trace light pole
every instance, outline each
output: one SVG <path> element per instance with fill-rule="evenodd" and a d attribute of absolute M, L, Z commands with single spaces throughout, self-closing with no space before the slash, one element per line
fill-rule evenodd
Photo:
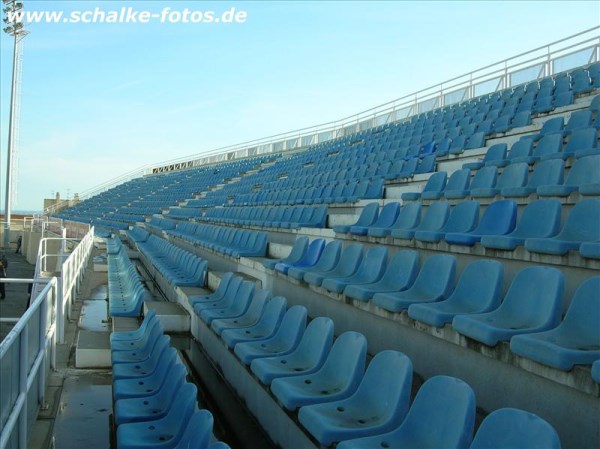
<path fill-rule="evenodd" d="M 19 101 L 20 60 L 21 48 L 21 41 L 28 33 L 22 21 L 22 17 L 15 16 L 23 11 L 23 3 L 15 0 L 2 0 L 6 6 L 3 10 L 5 16 L 2 20 L 8 25 L 2 30 L 14 38 L 13 66 L 11 88 L 9 119 L 6 176 L 5 207 L 5 214 L 4 239 L 3 246 L 8 249 L 10 238 L 12 190 L 12 160 L 15 150 L 16 129 L 18 117 L 16 117 Z"/>

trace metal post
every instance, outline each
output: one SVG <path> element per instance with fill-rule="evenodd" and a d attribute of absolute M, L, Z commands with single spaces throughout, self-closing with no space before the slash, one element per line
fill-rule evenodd
<path fill-rule="evenodd" d="M 18 34 L 14 34 L 14 43 L 11 94 L 9 116 L 8 142 L 7 151 L 6 179 L 5 202 L 5 218 L 4 241 L 3 246 L 8 249 L 10 240 L 10 228 L 12 200 L 12 158 L 14 149 L 14 145 L 15 103 L 17 98 L 18 62 L 19 53 L 18 50 Z"/>
<path fill-rule="evenodd" d="M 18 447 L 23 449 L 27 447 L 27 419 L 28 415 L 27 410 L 27 394 L 28 372 L 29 365 L 28 360 L 28 324 L 20 334 L 19 369 L 19 391 L 21 395 L 24 395 L 24 402 L 19 416 L 18 443 Z"/>

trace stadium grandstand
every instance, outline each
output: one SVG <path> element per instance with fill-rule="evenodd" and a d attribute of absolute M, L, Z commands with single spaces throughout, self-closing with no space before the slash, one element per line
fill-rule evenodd
<path fill-rule="evenodd" d="M 59 276 L 59 309 L 47 320 L 56 320 L 56 339 L 74 338 L 74 371 L 100 369 L 109 372 L 106 429 L 115 448 L 336 448 L 343 449 L 406 448 L 600 448 L 600 40 L 597 29 L 574 37 L 552 55 L 539 49 L 340 121 L 240 145 L 210 155 L 167 162 L 106 184 L 75 203 L 58 204 L 45 212 L 55 227 L 87 233 L 65 256 L 74 254 L 81 269 L 65 290 L 75 270 Z M 29 401 L 30 412 L 39 408 L 46 381 L 41 373 Z M 51 282 L 39 293 L 40 318 L 48 313 Z M 19 426 L 11 421 L 13 432 L 1 434 L 8 447 L 18 447 Z M 75 293 L 81 286 L 100 294 L 99 300 L 82 302 Z M 571 54 L 587 54 L 587 63 L 568 66 Z M 13 408 L 2 401 L 3 426 Z M 36 273 L 53 277 L 58 270 L 46 268 Z M 43 333 L 31 330 L 29 339 L 43 339 Z M 13 364 L 18 365 L 18 346 L 12 347 Z M 36 239 L 26 235 L 26 247 Z"/>

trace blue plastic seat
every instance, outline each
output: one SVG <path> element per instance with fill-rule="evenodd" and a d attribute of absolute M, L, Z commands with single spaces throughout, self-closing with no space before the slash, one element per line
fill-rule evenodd
<path fill-rule="evenodd" d="M 520 140 L 512 144 L 511 148 L 505 160 L 503 161 L 494 161 L 488 165 L 492 165 L 501 167 L 517 162 L 529 162 L 533 151 L 533 140 L 526 138 L 521 138 Z"/>
<path fill-rule="evenodd" d="M 507 152 L 507 147 L 506 143 L 501 143 L 492 145 L 487 151 L 482 160 L 477 162 L 472 162 L 463 164 L 462 169 L 478 170 L 485 165 L 495 165 L 490 162 L 497 161 L 502 161 L 506 158 Z"/>
<path fill-rule="evenodd" d="M 460 379 L 446 376 L 435 376 L 426 381 L 418 391 L 413 403 L 404 420 L 398 427 L 390 432 L 374 436 L 344 441 L 337 445 L 337 449 L 409 448 L 422 449 L 453 448 L 466 449 L 471 442 L 474 428 L 476 409 L 475 395 L 470 386 Z"/>
<path fill-rule="evenodd" d="M 289 262 L 284 262 L 282 261 L 275 264 L 274 269 L 279 272 L 287 274 L 292 267 L 301 268 L 314 266 L 320 258 L 325 246 L 325 239 L 314 239 L 309 245 L 306 251 L 301 259 L 293 263 Z"/>
<path fill-rule="evenodd" d="M 361 263 L 363 256 L 363 244 L 354 243 L 349 245 L 345 248 L 343 250 L 338 263 L 333 269 L 325 272 L 311 270 L 306 272 L 303 278 L 306 283 L 319 287 L 326 278 L 341 278 L 349 276 L 355 273 Z"/>
<path fill-rule="evenodd" d="M 111 348 L 112 349 L 114 343 L 123 341 L 128 343 L 143 338 L 147 331 L 149 331 L 151 325 L 158 319 L 154 310 L 155 309 L 150 309 L 146 314 L 142 322 L 138 328 L 132 331 L 120 331 L 122 332 L 113 331 L 110 336 Z"/>
<path fill-rule="evenodd" d="M 332 228 L 337 233 L 345 233 L 349 232 L 352 226 L 365 227 L 371 226 L 377 219 L 379 215 L 379 203 L 375 202 L 368 204 L 363 208 L 359 217 L 357 221 L 352 225 L 337 225 Z"/>
<path fill-rule="evenodd" d="M 509 341 L 512 336 L 522 334 L 539 332 L 553 328 L 559 323 L 561 317 L 564 280 L 562 273 L 558 269 L 534 266 L 526 268 L 516 274 L 500 307 L 493 311 L 479 314 L 459 315 L 453 319 L 452 326 L 459 333 L 490 346 L 494 346 L 500 341 Z"/>
<path fill-rule="evenodd" d="M 296 349 L 288 354 L 254 359 L 251 363 L 251 370 L 263 384 L 269 385 L 274 378 L 296 376 L 300 374 L 310 374 L 318 370 L 322 365 L 327 357 L 333 343 L 333 339 L 334 325 L 331 319 L 324 317 L 317 317 L 309 323 Z"/>
<path fill-rule="evenodd" d="M 419 272 L 415 281 L 411 287 L 403 291 L 387 293 L 376 293 L 373 297 L 373 303 L 377 306 L 391 312 L 399 312 L 408 308 L 411 304 L 418 303 L 434 302 L 442 300 L 448 297 L 454 286 L 454 281 L 456 269 L 456 260 L 454 256 L 443 254 L 437 254 L 428 258 Z"/>
<path fill-rule="evenodd" d="M 600 195 L 600 154 L 583 157 L 577 159 L 571 168 L 563 185 L 544 185 L 537 188 L 537 194 L 540 196 L 568 196 L 570 193 L 578 191 L 584 195 Z"/>
<path fill-rule="evenodd" d="M 470 195 L 474 198 L 482 198 L 480 197 L 490 198 L 499 194 L 504 189 L 517 188 L 521 188 L 527 183 L 529 167 L 527 163 L 514 163 L 504 168 L 496 183 L 496 185 L 492 187 L 480 188 L 471 188 Z"/>
<path fill-rule="evenodd" d="M 417 226 L 410 229 L 394 229 L 391 234 L 393 238 L 410 240 L 415 236 L 416 232 L 423 231 L 437 231 L 443 228 L 447 221 L 450 213 L 450 206 L 448 202 L 437 201 L 433 203 L 428 207 L 424 217 L 420 223 Z"/>
<path fill-rule="evenodd" d="M 400 425 L 406 414 L 409 405 L 412 380 L 412 363 L 406 355 L 396 351 L 387 350 L 378 353 L 371 361 L 359 386 L 355 393 L 346 399 L 326 403 L 309 405 L 300 408 L 298 415 L 299 421 L 321 445 L 326 446 L 345 440 L 369 436 L 390 431 Z"/>
<path fill-rule="evenodd" d="M 419 252 L 411 250 L 403 250 L 396 253 L 391 259 L 387 266 L 387 269 L 380 280 L 373 283 L 356 285 L 348 285 L 343 292 L 345 296 L 362 301 L 368 301 L 375 293 L 384 292 L 391 292 L 404 290 L 411 286 L 418 273 L 419 265 Z"/>
<path fill-rule="evenodd" d="M 294 377 L 276 378 L 271 382 L 271 391 L 286 410 L 293 410 L 306 405 L 336 401 L 351 396 L 357 388 L 363 376 L 365 368 L 367 345 L 366 339 L 362 334 L 355 332 L 345 332 L 336 339 L 330 352 L 322 367 L 317 371 L 311 374 L 301 374 Z"/>
<path fill-rule="evenodd" d="M 328 271 L 332 269 L 337 265 L 342 249 L 342 242 L 334 240 L 328 243 L 327 244 L 318 258 L 318 260 L 310 265 L 302 265 L 299 263 L 293 266 L 288 269 L 287 275 L 298 280 L 303 280 L 304 274 L 309 271 Z"/>
<path fill-rule="evenodd" d="M 566 124 L 564 131 L 565 134 L 569 134 L 575 131 L 580 129 L 587 128 L 591 125 L 593 115 L 591 110 L 587 109 L 582 110 L 574 111 L 571 115 Z"/>
<path fill-rule="evenodd" d="M 126 423 L 134 422 L 153 421 L 162 418 L 168 413 L 179 390 L 185 384 L 185 375 L 179 375 L 176 377 L 170 378 L 168 382 L 164 382 L 158 391 L 150 395 L 138 398 L 125 398 L 116 400 L 114 404 L 114 421 L 117 426 Z"/>
<path fill-rule="evenodd" d="M 387 247 L 374 247 L 367 251 L 355 273 L 346 277 L 330 278 L 323 279 L 321 286 L 328 291 L 340 293 L 349 285 L 369 284 L 377 281 L 381 278 L 386 268 L 386 264 L 388 253 Z"/>
<path fill-rule="evenodd" d="M 563 320 L 559 326 L 549 331 L 524 335 L 517 335 L 512 338 L 510 344 L 511 351 L 529 359 L 566 371 L 571 370 L 575 364 L 586 365 L 591 365 L 595 360 L 600 359 L 600 327 L 597 322 L 600 315 L 600 277 L 593 277 L 580 285 L 574 295 L 568 310 Z"/>
<path fill-rule="evenodd" d="M 446 190 L 445 193 L 445 197 L 449 199 L 459 199 L 464 198 L 470 194 L 474 189 L 487 189 L 492 188 L 495 186 L 497 179 L 497 168 L 493 166 L 484 167 L 484 166 L 475 173 L 471 182 L 470 189 L 461 191 L 457 190 L 452 191 Z"/>
<path fill-rule="evenodd" d="M 223 341 L 229 348 L 233 348 L 236 344 L 242 341 L 255 341 L 269 338 L 276 332 L 286 311 L 287 299 L 281 295 L 273 298 L 267 303 L 259 320 L 254 324 L 246 327 L 223 329 L 220 336 Z"/>
<path fill-rule="evenodd" d="M 447 179 L 447 175 L 445 171 L 441 171 L 435 173 L 430 176 L 422 191 L 423 192 L 408 192 L 402 193 L 401 198 L 404 201 L 414 201 L 420 198 L 425 199 L 435 199 L 440 197 L 446 185 Z"/>
<path fill-rule="evenodd" d="M 515 202 L 511 200 L 500 200 L 490 204 L 487 207 L 479 224 L 473 231 L 466 233 L 455 233 L 451 232 L 447 233 L 444 238 L 447 243 L 451 244 L 471 246 L 480 241 L 483 236 L 488 235 L 504 235 L 513 231 L 516 223 L 517 210 L 517 206 Z"/>
<path fill-rule="evenodd" d="M 437 199 L 443 196 L 447 198 L 452 198 L 456 194 L 462 195 L 462 192 L 466 192 L 469 186 L 471 173 L 469 169 L 462 169 L 454 172 L 450 177 L 448 181 L 444 190 L 440 196 L 436 196 L 436 198 L 422 198 L 425 199 Z"/>
<path fill-rule="evenodd" d="M 256 358 L 287 354 L 293 351 L 297 346 L 301 339 L 306 327 L 307 313 L 307 309 L 303 306 L 298 305 L 290 307 L 283 317 L 279 326 L 276 331 L 271 337 L 257 341 L 239 342 L 234 346 L 234 352 L 237 356 L 245 365 L 249 365 Z"/>
<path fill-rule="evenodd" d="M 558 255 L 564 255 L 570 250 L 578 250 L 581 243 L 600 240 L 600 199 L 594 198 L 578 202 L 571 210 L 564 226 L 559 234 L 554 237 L 548 238 L 530 238 L 525 241 L 525 246 L 528 251 L 538 253 Z"/>
<path fill-rule="evenodd" d="M 196 305 L 194 309 L 199 318 L 209 326 L 214 319 L 231 318 L 242 316 L 246 311 L 249 306 L 254 293 L 255 286 L 253 282 L 249 281 L 243 281 L 235 296 L 229 301 L 220 301 L 216 306 L 201 303 Z"/>
<path fill-rule="evenodd" d="M 185 426 L 197 408 L 197 388 L 192 384 L 186 383 L 179 390 L 167 415 L 157 420 L 143 422 L 127 423 L 123 424 L 117 428 L 117 447 L 120 449 L 166 449 L 174 447 L 180 440 L 185 430 Z"/>
<path fill-rule="evenodd" d="M 501 263 L 494 260 L 480 260 L 468 264 L 464 269 L 453 292 L 445 301 L 421 304 L 412 304 L 408 309 L 408 315 L 414 319 L 438 327 L 442 327 L 453 320 L 454 316 L 461 314 L 480 313 L 487 312 L 497 308 L 500 302 L 502 292 L 504 269 Z"/>
<path fill-rule="evenodd" d="M 402 206 L 402 207 L 395 221 L 391 227 L 382 227 L 384 228 L 373 227 L 369 228 L 368 235 L 372 237 L 384 237 L 389 235 L 393 235 L 394 231 L 406 230 L 415 228 L 420 223 L 421 208 L 422 206 L 420 202 L 411 202 Z"/>
<path fill-rule="evenodd" d="M 259 289 L 252 297 L 251 302 L 244 314 L 238 317 L 214 319 L 211 323 L 211 327 L 216 334 L 220 335 L 224 329 L 228 329 L 246 327 L 252 326 L 259 320 L 263 313 L 266 304 L 270 297 L 270 291 L 263 289 Z"/>
<path fill-rule="evenodd" d="M 548 238 L 557 234 L 560 230 L 561 218 L 561 204 L 559 200 L 553 199 L 542 200 L 534 201 L 527 205 L 523 211 L 522 215 L 515 228 L 511 233 L 504 235 L 486 235 L 481 238 L 481 245 L 488 248 L 492 248 L 508 250 L 513 250 L 518 246 L 524 245 L 526 239 L 533 238 Z"/>
<path fill-rule="evenodd" d="M 196 303 L 203 302 L 214 302 L 219 301 L 224 298 L 228 290 L 233 288 L 237 289 L 241 283 L 242 279 L 236 276 L 231 272 L 229 272 L 224 274 L 220 281 L 218 288 L 212 293 L 208 295 L 191 295 L 189 298 L 189 302 L 193 307 Z M 229 286 L 235 278 L 236 280 L 234 285 Z"/>
<path fill-rule="evenodd" d="M 471 201 L 464 201 L 459 203 L 453 207 L 446 223 L 441 229 L 435 230 L 416 230 L 414 238 L 419 241 L 432 242 L 436 243 L 443 239 L 445 234 L 451 232 L 457 232 L 464 233 L 472 231 L 477 225 L 479 218 L 479 212 L 480 206 L 478 201 L 473 200 Z"/>
<path fill-rule="evenodd" d="M 170 337 L 161 333 L 152 340 L 148 342 L 148 344 L 138 350 L 126 351 L 117 351 L 111 352 L 111 361 L 113 368 L 118 364 L 135 364 L 147 361 L 154 358 L 157 354 L 161 354 L 170 344 Z"/>
<path fill-rule="evenodd" d="M 376 221 L 372 225 L 368 226 L 352 226 L 350 229 L 350 233 L 354 235 L 367 235 L 369 229 L 376 228 L 388 228 L 392 226 L 396 219 L 400 211 L 400 203 L 396 202 L 392 202 L 385 205 L 382 209 Z"/>
<path fill-rule="evenodd" d="M 600 240 L 595 242 L 586 242 L 581 244 L 579 251 L 581 256 L 587 258 L 600 259 Z"/>
<path fill-rule="evenodd" d="M 263 266 L 270 269 L 274 269 L 277 263 L 282 263 L 292 265 L 300 261 L 303 257 L 307 250 L 309 241 L 308 237 L 301 236 L 296 239 L 288 256 L 284 258 L 280 259 L 264 259 L 262 262 Z"/>
<path fill-rule="evenodd" d="M 179 442 L 173 449 L 208 449 L 212 436 L 213 424 L 214 420 L 212 414 L 207 410 L 203 409 L 194 413 L 189 420 Z"/>
<path fill-rule="evenodd" d="M 564 162 L 560 159 L 554 159 L 541 162 L 536 165 L 533 172 L 526 185 L 521 187 L 503 187 L 499 193 L 505 198 L 518 197 L 526 197 L 536 192 L 537 188 L 541 186 L 552 185 L 558 185 L 563 183 L 564 169 Z"/>
<path fill-rule="evenodd" d="M 595 361 L 592 365 L 591 374 L 592 378 L 595 382 L 600 384 L 600 359 Z"/>
<path fill-rule="evenodd" d="M 522 410 L 510 408 L 502 408 L 492 412 L 482 422 L 475 436 L 469 449 L 507 449 L 511 448 L 518 449 L 524 448 L 531 449 L 561 449 L 560 438 L 555 429 L 548 423 L 536 415 Z"/>
<path fill-rule="evenodd" d="M 130 345 L 128 349 L 126 344 L 118 345 L 119 347 L 111 349 L 111 358 L 112 364 L 119 363 L 126 363 L 142 361 L 148 359 L 157 344 L 161 338 L 166 338 L 167 336 L 163 334 L 164 330 L 163 326 L 157 321 L 147 335 L 147 338 L 138 340 L 135 345 Z M 116 341 L 113 346 L 117 346 Z"/>
<path fill-rule="evenodd" d="M 144 376 L 117 380 L 113 381 L 113 396 L 115 401 L 121 399 L 145 397 L 156 394 L 163 386 L 167 379 L 175 379 L 188 373 L 179 360 L 175 350 L 168 351 L 161 361 L 155 372 L 148 376 Z"/>

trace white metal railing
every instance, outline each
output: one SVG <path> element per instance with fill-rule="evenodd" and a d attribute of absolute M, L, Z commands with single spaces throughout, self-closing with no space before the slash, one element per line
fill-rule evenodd
<path fill-rule="evenodd" d="M 34 403 L 38 407 L 44 404 L 48 364 L 51 369 L 55 369 L 56 321 L 56 304 L 59 293 L 57 277 L 45 280 L 35 279 L 0 279 L 0 282 L 21 283 L 47 282 L 44 288 L 0 344 L 0 367 L 2 390 L 0 397 L 0 449 L 5 449 L 10 443 L 12 447 L 27 448 L 28 431 L 32 423 L 32 416 L 38 416 L 27 409 Z"/>
<path fill-rule="evenodd" d="M 461 102 L 490 93 L 563 72 L 581 66 L 600 61 L 600 25 L 568 37 L 528 51 L 410 94 L 351 116 L 330 122 L 215 149 L 201 154 L 183 157 L 156 164 L 149 164 L 88 190 L 78 197 L 83 200 L 140 176 L 193 167 L 214 164 L 231 160 L 296 149 L 337 138 L 382 125 L 407 119 L 415 115 L 448 105 Z M 67 206 L 69 202 L 63 202 L 47 212 L 51 213 Z"/>
<path fill-rule="evenodd" d="M 57 332 L 58 343 L 64 343 L 65 326 L 66 320 L 71 318 L 73 300 L 79 288 L 88 261 L 93 247 L 93 240 L 94 230 L 92 227 L 70 254 L 67 254 L 66 244 L 74 241 L 65 237 L 45 237 L 40 240 L 35 273 L 36 278 L 41 276 L 43 272 L 55 271 L 60 267 L 61 276 L 58 281 L 60 294 L 58 299 Z M 60 251 L 53 253 L 49 252 L 48 247 L 48 242 L 60 242 L 61 246 Z M 48 261 L 53 259 L 57 263 L 52 267 L 48 267 Z"/>

